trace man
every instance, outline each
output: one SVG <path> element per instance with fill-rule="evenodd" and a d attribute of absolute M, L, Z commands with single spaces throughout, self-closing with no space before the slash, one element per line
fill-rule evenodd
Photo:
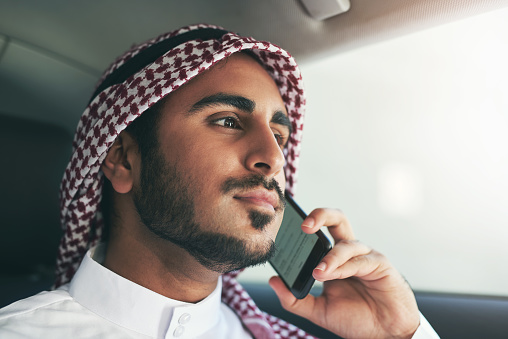
<path fill-rule="evenodd" d="M 57 266 L 57 290 L 43 293 L 11 305 L 0 312 L 0 336 L 5 337 L 120 337 L 243 338 L 312 337 L 293 326 L 260 311 L 235 280 L 236 270 L 266 261 L 274 251 L 274 242 L 284 211 L 283 189 L 294 190 L 305 100 L 300 74 L 295 62 L 288 53 L 271 44 L 237 36 L 214 26 L 198 25 L 181 28 L 130 50 L 107 70 L 80 121 L 74 142 L 74 153 L 64 176 L 61 189 L 61 216 L 65 234 L 62 240 Z M 401 276 L 382 255 L 356 241 L 346 217 L 338 210 L 316 209 L 304 221 L 301 229 L 311 234 L 325 225 L 337 243 L 314 271 L 315 278 L 325 282 L 323 296 L 296 300 L 277 276 L 269 281 L 285 308 L 343 337 L 373 338 L 378 337 L 436 337 L 426 320 L 420 317 L 412 291 Z"/>

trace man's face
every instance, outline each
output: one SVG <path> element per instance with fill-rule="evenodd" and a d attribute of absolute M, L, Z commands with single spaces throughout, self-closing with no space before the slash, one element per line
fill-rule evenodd
<path fill-rule="evenodd" d="M 158 131 L 159 148 L 144 161 L 140 178 L 134 185 L 134 200 L 142 220 L 152 232 L 184 248 L 205 266 L 216 271 L 223 272 L 266 261 L 273 252 L 275 238 L 282 219 L 284 205 L 281 192 L 285 185 L 283 148 L 289 137 L 289 122 L 284 104 L 275 83 L 265 70 L 252 58 L 243 54 L 235 54 L 226 60 L 216 65 L 169 96 L 164 104 Z"/>

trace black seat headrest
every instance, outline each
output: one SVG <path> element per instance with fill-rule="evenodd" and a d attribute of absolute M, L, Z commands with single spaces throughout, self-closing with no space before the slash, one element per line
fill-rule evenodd
<path fill-rule="evenodd" d="M 52 270 L 55 263 L 58 244 L 62 233 L 59 223 L 59 185 L 66 165 L 70 157 L 72 136 L 62 128 L 53 125 L 26 120 L 0 114 L 0 158 L 2 162 L 0 173 L 0 276 L 36 273 L 42 270 Z"/>

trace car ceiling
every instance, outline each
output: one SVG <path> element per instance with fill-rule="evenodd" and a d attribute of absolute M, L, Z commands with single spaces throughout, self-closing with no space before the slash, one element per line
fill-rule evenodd
<path fill-rule="evenodd" d="M 351 0 L 351 8 L 348 12 L 323 21 L 312 19 L 299 0 L 202 0 L 174 1 L 152 0 L 147 1 L 131 0 L 76 1 L 62 0 L 0 0 L 0 114 L 14 115 L 34 120 L 56 124 L 72 133 L 98 78 L 109 63 L 131 46 L 181 26 L 202 22 L 215 24 L 240 33 L 276 43 L 291 52 L 300 63 L 312 63 L 321 58 L 474 15 L 508 6 L 508 0 Z"/>

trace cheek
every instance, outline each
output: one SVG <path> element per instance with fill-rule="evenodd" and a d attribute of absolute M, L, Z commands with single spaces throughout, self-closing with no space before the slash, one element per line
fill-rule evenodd
<path fill-rule="evenodd" d="M 197 138 L 187 137 L 168 148 L 166 153 L 167 157 L 176 163 L 180 167 L 196 178 L 197 177 L 204 177 L 213 180 L 214 176 L 232 166 L 232 160 L 234 151 L 230 148 L 220 144 L 215 143 L 207 138 Z"/>
<path fill-rule="evenodd" d="M 206 181 L 213 183 L 219 181 L 224 181 L 226 178 L 237 175 L 241 170 L 240 155 L 237 148 L 233 145 L 225 145 L 220 143 L 206 142 L 188 148 L 184 155 L 183 153 L 184 159 L 183 160 L 190 171 L 196 173 Z"/>
<path fill-rule="evenodd" d="M 191 185 L 194 192 L 194 197 L 197 208 L 213 209 L 223 200 L 221 188 L 224 182 L 231 177 L 238 177 L 240 172 L 237 160 L 230 150 L 219 149 L 215 147 L 209 147 L 209 145 L 203 145 L 203 147 L 196 147 L 188 148 L 179 161 L 179 167 L 190 180 L 189 184 Z"/>

